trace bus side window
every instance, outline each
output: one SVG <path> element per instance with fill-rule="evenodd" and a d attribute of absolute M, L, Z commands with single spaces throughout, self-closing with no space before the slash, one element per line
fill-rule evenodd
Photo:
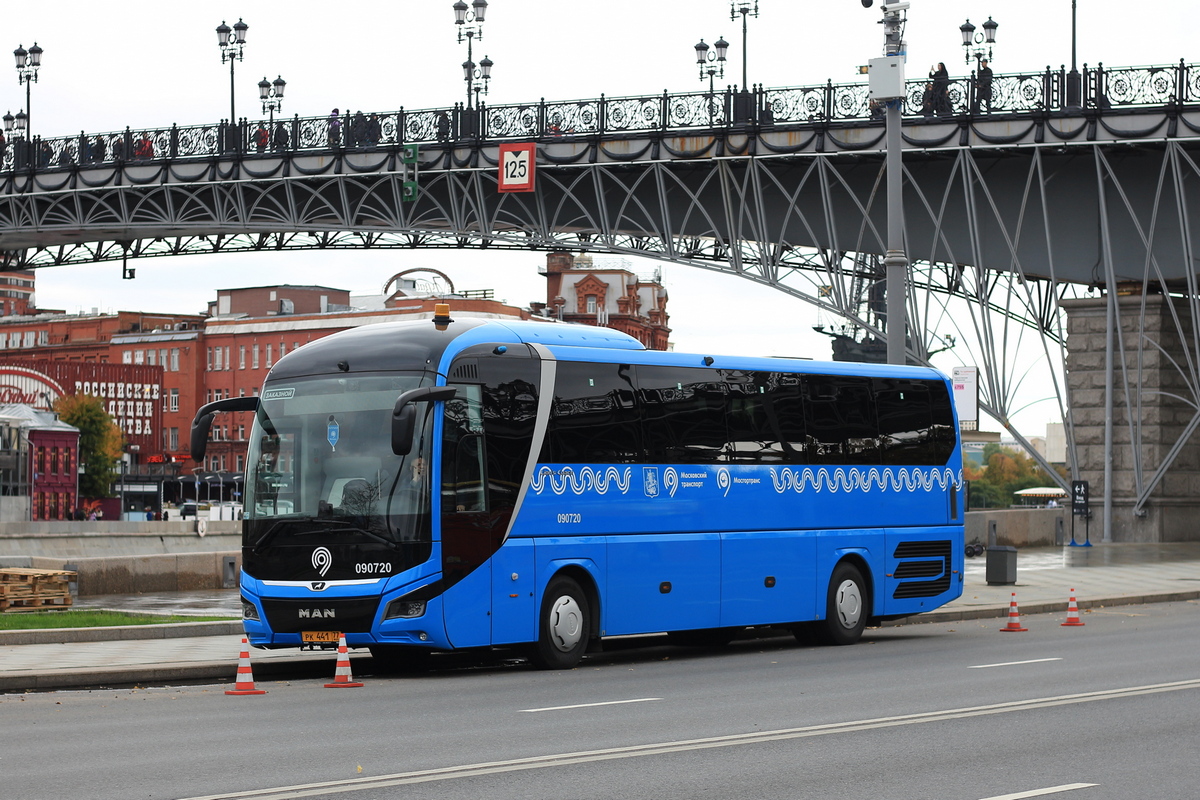
<path fill-rule="evenodd" d="M 478 385 L 459 386 L 458 397 L 445 402 L 441 488 L 443 513 L 486 511 L 485 476 L 481 391 Z"/>
<path fill-rule="evenodd" d="M 854 376 L 806 375 L 804 380 L 805 396 L 806 428 L 811 440 L 809 450 L 809 462 L 815 464 L 879 464 L 878 431 L 870 378 Z"/>

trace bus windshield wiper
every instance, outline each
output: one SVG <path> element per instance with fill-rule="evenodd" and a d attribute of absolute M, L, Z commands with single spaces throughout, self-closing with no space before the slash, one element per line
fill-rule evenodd
<path fill-rule="evenodd" d="M 251 551 L 256 555 L 260 555 L 270 541 L 286 526 L 296 523 L 312 523 L 319 526 L 299 533 L 306 535 L 326 532 L 331 528 L 337 528 L 362 534 L 395 550 L 399 550 L 399 543 L 378 535 L 362 528 L 349 521 L 312 517 L 300 517 L 302 518 L 277 520 L 259 539 Z"/>

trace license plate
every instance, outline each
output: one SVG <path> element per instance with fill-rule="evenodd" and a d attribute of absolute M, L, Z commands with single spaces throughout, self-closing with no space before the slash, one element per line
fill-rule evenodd
<path fill-rule="evenodd" d="M 340 639 L 340 633 L 333 631 L 301 631 L 302 642 L 309 643 L 338 643 Z"/>

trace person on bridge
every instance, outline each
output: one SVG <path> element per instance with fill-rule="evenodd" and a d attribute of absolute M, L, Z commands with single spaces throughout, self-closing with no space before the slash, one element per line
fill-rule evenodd
<path fill-rule="evenodd" d="M 265 151 L 268 145 L 270 136 L 265 127 L 260 123 L 255 132 L 255 144 L 257 152 L 262 153 Z"/>
<path fill-rule="evenodd" d="M 286 125 L 281 121 L 276 124 L 272 139 L 272 148 L 277 151 L 283 151 L 288 148 L 289 136 Z"/>
<path fill-rule="evenodd" d="M 949 81 L 948 72 L 944 62 L 939 62 L 929 73 L 932 95 L 932 111 L 938 115 L 949 115 L 951 111 L 951 104 L 949 94 Z"/>
<path fill-rule="evenodd" d="M 101 163 L 105 161 L 106 157 L 106 142 L 103 136 L 97 135 L 91 151 L 91 160 L 95 163 Z"/>
<path fill-rule="evenodd" d="M 991 109 L 992 93 L 993 72 L 989 66 L 987 59 L 982 59 L 976 77 L 976 86 L 975 101 L 972 110 L 973 115 L 980 113 L 981 105 L 986 102 L 987 108 L 986 113 L 990 114 Z"/>
<path fill-rule="evenodd" d="M 143 132 L 142 136 L 134 145 L 133 154 L 135 159 L 151 159 L 154 155 L 154 148 L 153 143 L 148 132 Z"/>
<path fill-rule="evenodd" d="M 341 135 L 341 123 L 339 115 L 339 109 L 334 108 L 329 116 L 328 129 L 328 145 L 332 148 L 336 148 L 340 145 Z"/>

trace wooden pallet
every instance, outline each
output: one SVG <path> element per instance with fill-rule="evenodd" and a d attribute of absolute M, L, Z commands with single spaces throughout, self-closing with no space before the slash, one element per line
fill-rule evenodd
<path fill-rule="evenodd" d="M 70 592 L 70 582 L 76 578 L 76 572 L 60 570 L 40 570 L 25 568 L 2 568 L 0 572 L 0 612 L 36 611 L 45 610 L 62 610 L 70 608 L 73 602 Z"/>

